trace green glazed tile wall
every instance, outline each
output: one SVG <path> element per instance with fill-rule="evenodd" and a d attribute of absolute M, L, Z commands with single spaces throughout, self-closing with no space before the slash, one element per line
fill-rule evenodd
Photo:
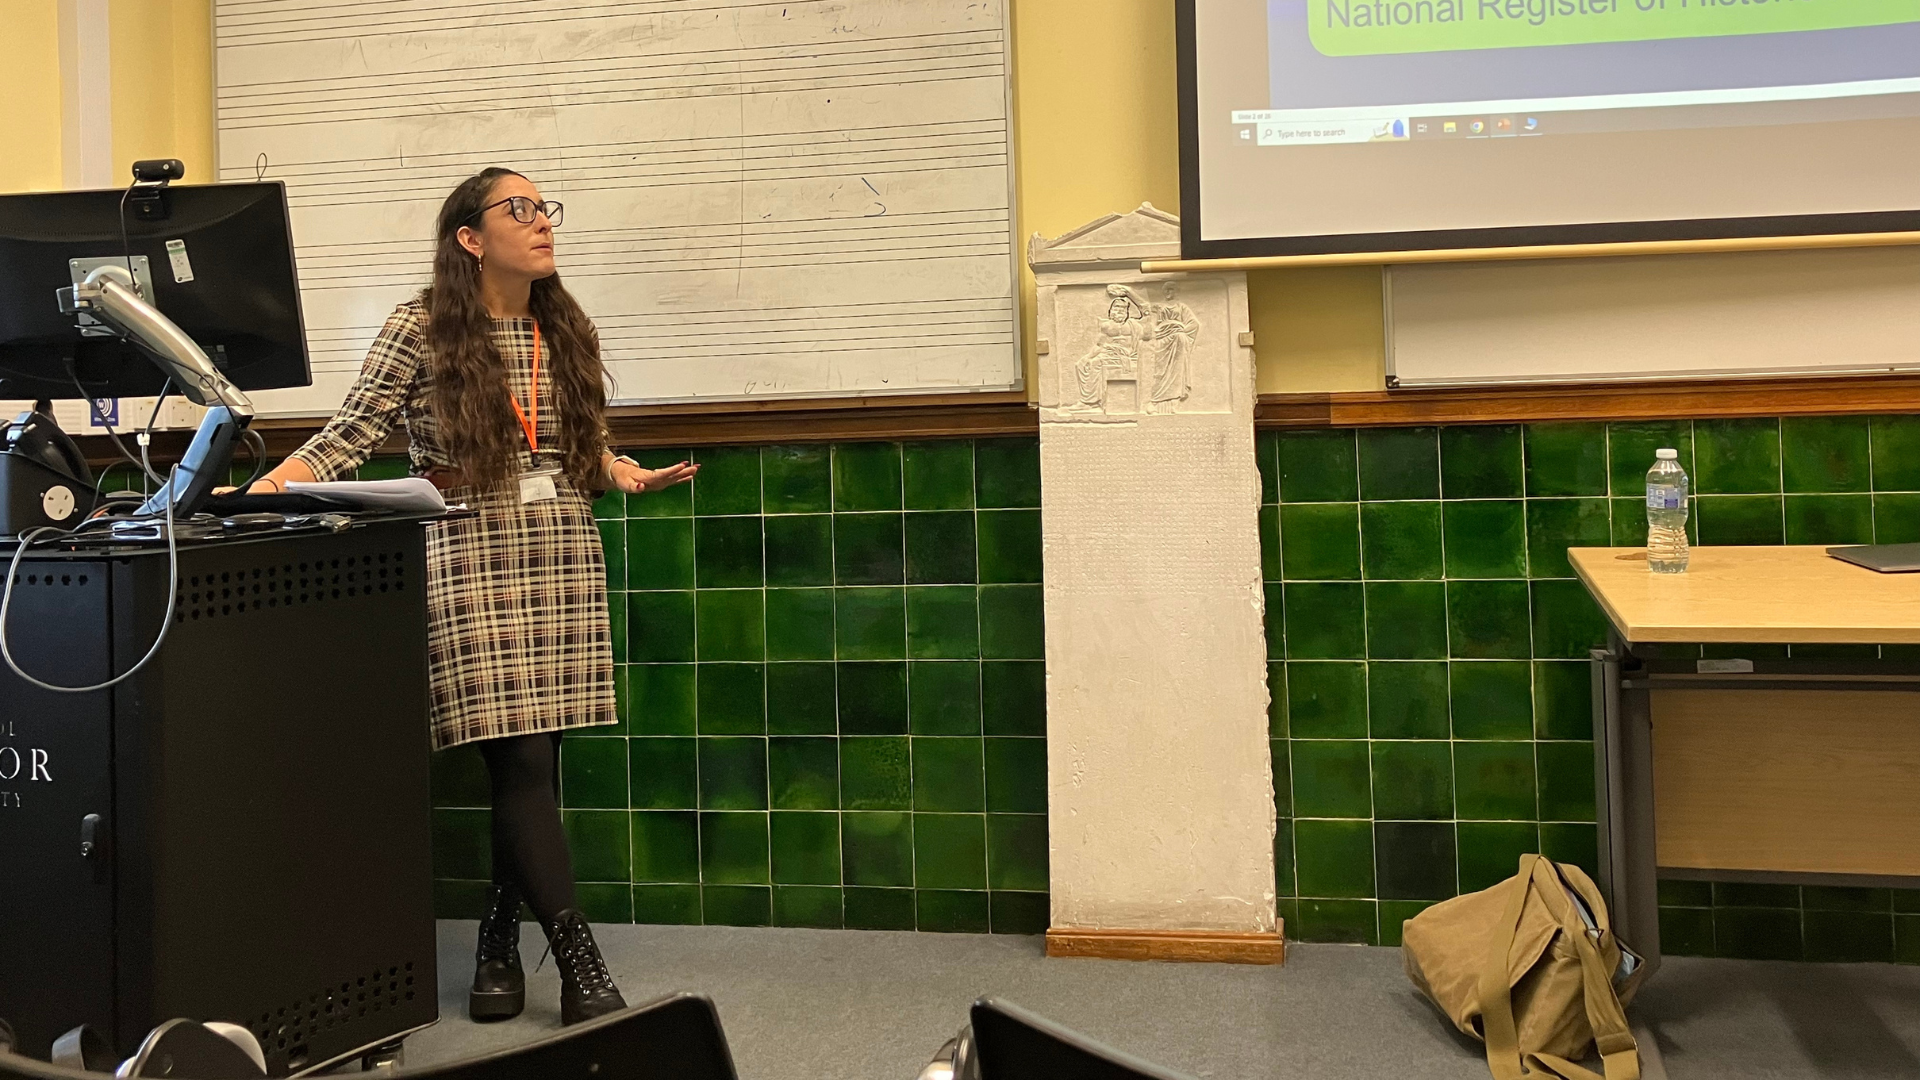
<path fill-rule="evenodd" d="M 703 466 L 695 484 L 631 499 L 612 494 L 596 506 L 607 556 L 623 724 L 567 736 L 562 747 L 562 804 L 584 907 L 595 920 L 1018 933 L 1040 933 L 1047 925 L 1045 719 L 1037 440 L 1031 438 L 634 452 L 648 466 L 691 458 Z M 485 766 L 469 747 L 437 756 L 434 773 L 436 872 L 442 916 L 475 918 L 489 868 Z"/>
<path fill-rule="evenodd" d="M 1596 841 L 1587 649 L 1604 641 L 1605 623 L 1567 566 L 1566 547 L 1644 543 L 1643 478 L 1657 447 L 1675 446 L 1695 485 L 1690 528 L 1700 544 L 1920 542 L 1920 416 L 1509 425 L 1262 432 L 1257 443 L 1263 480 L 1262 536 L 1272 697 L 1270 728 L 1280 826 L 1275 852 L 1282 913 L 1295 939 L 1398 944 L 1401 923 L 1429 904 L 1510 877 L 1522 852 L 1537 851 L 1594 869 Z M 1662 939 L 1666 951 L 1707 955 L 1920 961 L 1920 892 L 1666 883 L 1662 892 Z"/>
<path fill-rule="evenodd" d="M 1037 932 L 1046 926 L 1045 760 L 1036 442 L 1026 439 L 645 452 L 649 464 L 694 457 L 705 465 L 698 489 L 603 503 L 624 725 L 565 741 L 562 791 L 585 901 L 597 919 Z M 1603 638 L 1604 624 L 1565 564 L 1565 546 L 1643 542 L 1642 481 L 1655 447 L 1675 445 L 1695 484 L 1691 530 L 1702 543 L 1920 542 L 1920 416 L 1265 432 L 1259 436 L 1281 906 L 1296 939 L 1397 943 L 1401 921 L 1432 902 L 1502 880 L 1526 850 L 1593 867 L 1595 839 L 1585 651 Z M 1920 891 L 1746 887 L 1668 881 L 1661 892 L 1664 947 L 1672 953 L 1920 961 Z M 436 852 L 443 914 L 471 914 L 487 870 L 485 771 L 469 751 L 436 762 Z"/>

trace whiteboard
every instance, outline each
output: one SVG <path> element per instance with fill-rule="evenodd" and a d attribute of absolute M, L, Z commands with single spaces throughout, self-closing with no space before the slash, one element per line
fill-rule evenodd
<path fill-rule="evenodd" d="M 587 0 L 570 6 L 546 0 L 217 0 L 214 8 L 219 179 L 286 181 L 314 378 L 312 387 L 253 395 L 265 415 L 323 415 L 336 409 L 387 314 L 429 280 L 434 213 L 458 181 L 491 164 L 518 169 L 567 210 L 555 244 L 562 278 L 597 325 L 618 402 L 1010 389 L 1020 386 L 1011 146 L 1009 34 L 1004 0 Z"/>
<path fill-rule="evenodd" d="M 1920 246 L 1395 266 L 1386 273 L 1388 383 L 1407 387 L 1518 382 L 1545 383 L 1801 374 L 1864 374 L 1920 369 Z"/>

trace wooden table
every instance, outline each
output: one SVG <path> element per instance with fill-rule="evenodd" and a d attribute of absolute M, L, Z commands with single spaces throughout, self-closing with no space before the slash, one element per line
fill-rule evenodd
<path fill-rule="evenodd" d="M 1920 574 L 1882 574 L 1830 557 L 1824 547 L 1695 547 L 1686 574 L 1657 576 L 1647 569 L 1645 549 L 1575 548 L 1569 561 L 1610 622 L 1609 645 L 1592 651 L 1596 788 L 1600 882 L 1617 932 L 1657 970 L 1660 960 L 1657 881 L 1662 876 L 1714 881 L 1913 886 L 1920 875 L 1920 651 L 1846 656 L 1847 650 L 1788 647 L 1920 644 Z M 1666 1080 L 1651 1031 L 1636 1023 L 1644 1080 Z"/>
<path fill-rule="evenodd" d="M 1594 725 L 1601 881 L 1622 938 L 1658 964 L 1657 877 L 1852 885 L 1912 885 L 1920 875 L 1920 696 L 1920 661 L 1901 650 L 1872 650 L 1854 657 L 1832 649 L 1787 649 L 1788 645 L 1894 645 L 1920 643 L 1920 574 L 1881 574 L 1828 556 L 1824 547 L 1697 547 L 1684 575 L 1652 575 L 1642 549 L 1575 548 L 1569 561 L 1612 624 L 1608 648 L 1593 651 Z"/>
<path fill-rule="evenodd" d="M 1645 549 L 1570 548 L 1569 560 L 1614 627 L 1630 643 L 1920 643 L 1920 573 L 1882 574 L 1829 556 L 1823 546 L 1695 547 L 1686 574 L 1658 575 L 1648 571 Z"/>

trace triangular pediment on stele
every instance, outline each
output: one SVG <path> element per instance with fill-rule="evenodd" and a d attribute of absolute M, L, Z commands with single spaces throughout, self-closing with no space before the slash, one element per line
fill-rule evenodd
<path fill-rule="evenodd" d="M 1035 269 L 1091 264 L 1135 262 L 1148 259 L 1178 258 L 1180 253 L 1180 226 L 1178 217 L 1144 203 L 1137 209 L 1127 214 L 1108 214 L 1052 239 L 1035 235 L 1029 242 L 1029 262 Z"/>

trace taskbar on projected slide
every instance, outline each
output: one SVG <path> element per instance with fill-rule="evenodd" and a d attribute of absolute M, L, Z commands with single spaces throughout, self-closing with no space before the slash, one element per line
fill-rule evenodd
<path fill-rule="evenodd" d="M 1428 106 L 1295 110 L 1234 110 L 1230 140 L 1241 145 L 1268 147 L 1405 142 L 1438 139 L 1493 139 L 1640 131 L 1782 126 L 1920 117 L 1920 80 L 1899 80 L 1916 84 L 1912 91 L 1853 96 L 1567 108 L 1578 99 L 1547 100 L 1533 105 L 1512 101 L 1458 104 L 1438 109 Z"/>

